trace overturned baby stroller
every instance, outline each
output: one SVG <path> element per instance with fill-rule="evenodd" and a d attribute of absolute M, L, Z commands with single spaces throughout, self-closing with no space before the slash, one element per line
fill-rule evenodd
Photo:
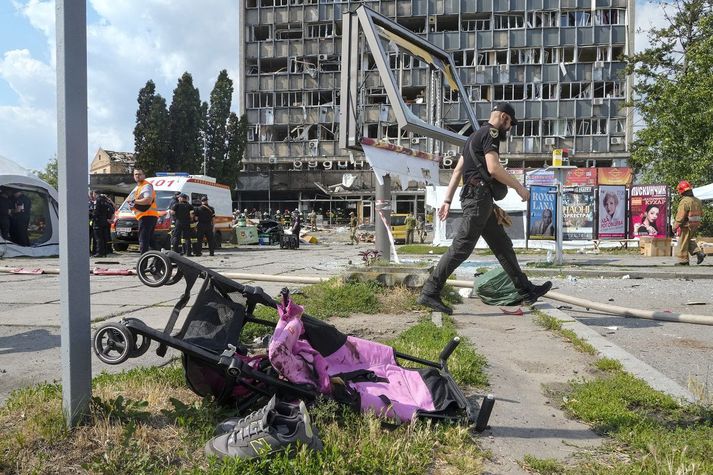
<path fill-rule="evenodd" d="M 165 357 L 168 347 L 181 351 L 187 385 L 200 396 L 213 396 L 218 403 L 234 405 L 239 414 L 277 394 L 281 398 L 311 400 L 322 394 L 361 410 L 370 411 L 403 421 L 418 417 L 469 421 L 479 431 L 486 429 L 494 399 L 485 397 L 481 406 L 467 399 L 448 371 L 447 360 L 460 342 L 457 338 L 448 343 L 442 352 L 437 363 L 401 353 L 386 345 L 345 335 L 329 324 L 305 314 L 302 308 L 291 300 L 285 289 L 278 303 L 259 287 L 240 284 L 171 251 L 151 251 L 141 256 L 136 266 L 140 281 L 149 287 L 170 286 L 185 280 L 186 286 L 163 331 L 153 329 L 137 318 L 125 318 L 118 323 L 109 323 L 97 328 L 93 338 L 93 348 L 100 360 L 108 364 L 118 364 L 147 353 L 152 339 L 158 342 L 157 355 Z M 241 332 L 248 322 L 276 329 L 270 344 L 270 355 L 249 355 L 247 347 L 240 341 Z M 277 324 L 253 316 L 257 304 L 277 308 L 280 318 Z M 199 278 L 203 280 L 193 304 L 180 329 L 174 332 L 180 312 L 186 305 Z M 421 364 L 423 368 L 411 369 L 401 366 L 396 360 Z"/>

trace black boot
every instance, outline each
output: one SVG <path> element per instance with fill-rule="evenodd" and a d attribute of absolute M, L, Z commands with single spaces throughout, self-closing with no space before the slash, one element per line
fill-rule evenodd
<path fill-rule="evenodd" d="M 697 257 L 697 264 L 700 265 L 704 260 L 706 256 L 706 254 L 705 253 L 701 251 L 702 252 L 698 252 Z"/>
<path fill-rule="evenodd" d="M 531 304 L 535 303 L 538 299 L 546 294 L 551 290 L 552 285 L 551 281 L 547 281 L 540 285 L 532 285 L 527 289 L 523 291 L 519 291 L 519 294 L 523 296 L 523 302 L 526 304 Z"/>
<path fill-rule="evenodd" d="M 433 310 L 444 313 L 448 315 L 452 315 L 453 311 L 450 307 L 446 306 L 442 301 L 439 295 L 430 294 L 426 293 L 421 293 L 417 301 L 420 304 L 430 308 Z"/>

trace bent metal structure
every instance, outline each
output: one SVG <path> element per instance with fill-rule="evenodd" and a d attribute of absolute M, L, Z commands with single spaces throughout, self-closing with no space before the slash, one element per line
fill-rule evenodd
<path fill-rule="evenodd" d="M 21 256 L 40 257 L 59 255 L 59 232 L 58 197 L 55 189 L 23 167 L 10 160 L 0 156 L 0 187 L 11 193 L 21 191 L 29 198 L 32 205 L 28 230 L 31 246 L 22 246 L 0 236 L 0 258 Z"/>

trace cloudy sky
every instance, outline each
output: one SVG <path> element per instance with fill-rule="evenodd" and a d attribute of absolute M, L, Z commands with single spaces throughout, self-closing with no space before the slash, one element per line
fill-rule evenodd
<path fill-rule="evenodd" d="M 237 0 L 88 0 L 88 63 L 89 159 L 99 147 L 110 150 L 132 151 L 137 93 L 149 78 L 156 83 L 158 92 L 170 102 L 178 78 L 185 70 L 191 73 L 203 99 L 207 101 L 219 70 L 227 69 L 233 81 L 237 79 Z M 55 6 L 53 0 L 0 0 L 0 155 L 31 169 L 42 169 L 50 158 L 56 154 Z M 653 23 L 659 24 L 664 20 L 659 6 L 637 0 L 636 22 L 638 27 L 645 29 Z M 645 34 L 637 36 L 637 49 L 645 45 Z"/>

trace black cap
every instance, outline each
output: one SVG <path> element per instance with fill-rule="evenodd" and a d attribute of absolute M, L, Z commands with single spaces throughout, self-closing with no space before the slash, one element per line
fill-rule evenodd
<path fill-rule="evenodd" d="M 183 193 L 178 195 L 180 196 L 178 197 L 187 199 L 189 198 L 187 194 Z"/>
<path fill-rule="evenodd" d="M 174 194 L 174 196 L 181 196 L 181 192 L 180 191 L 176 191 Z"/>
<path fill-rule="evenodd" d="M 207 196 L 203 196 L 201 199 L 201 202 L 206 202 L 208 201 L 208 197 Z"/>
<path fill-rule="evenodd" d="M 502 102 L 496 104 L 492 110 L 495 111 L 503 112 L 509 115 L 511 119 L 512 126 L 516 126 L 518 123 L 516 117 L 514 108 L 508 103 Z"/>

